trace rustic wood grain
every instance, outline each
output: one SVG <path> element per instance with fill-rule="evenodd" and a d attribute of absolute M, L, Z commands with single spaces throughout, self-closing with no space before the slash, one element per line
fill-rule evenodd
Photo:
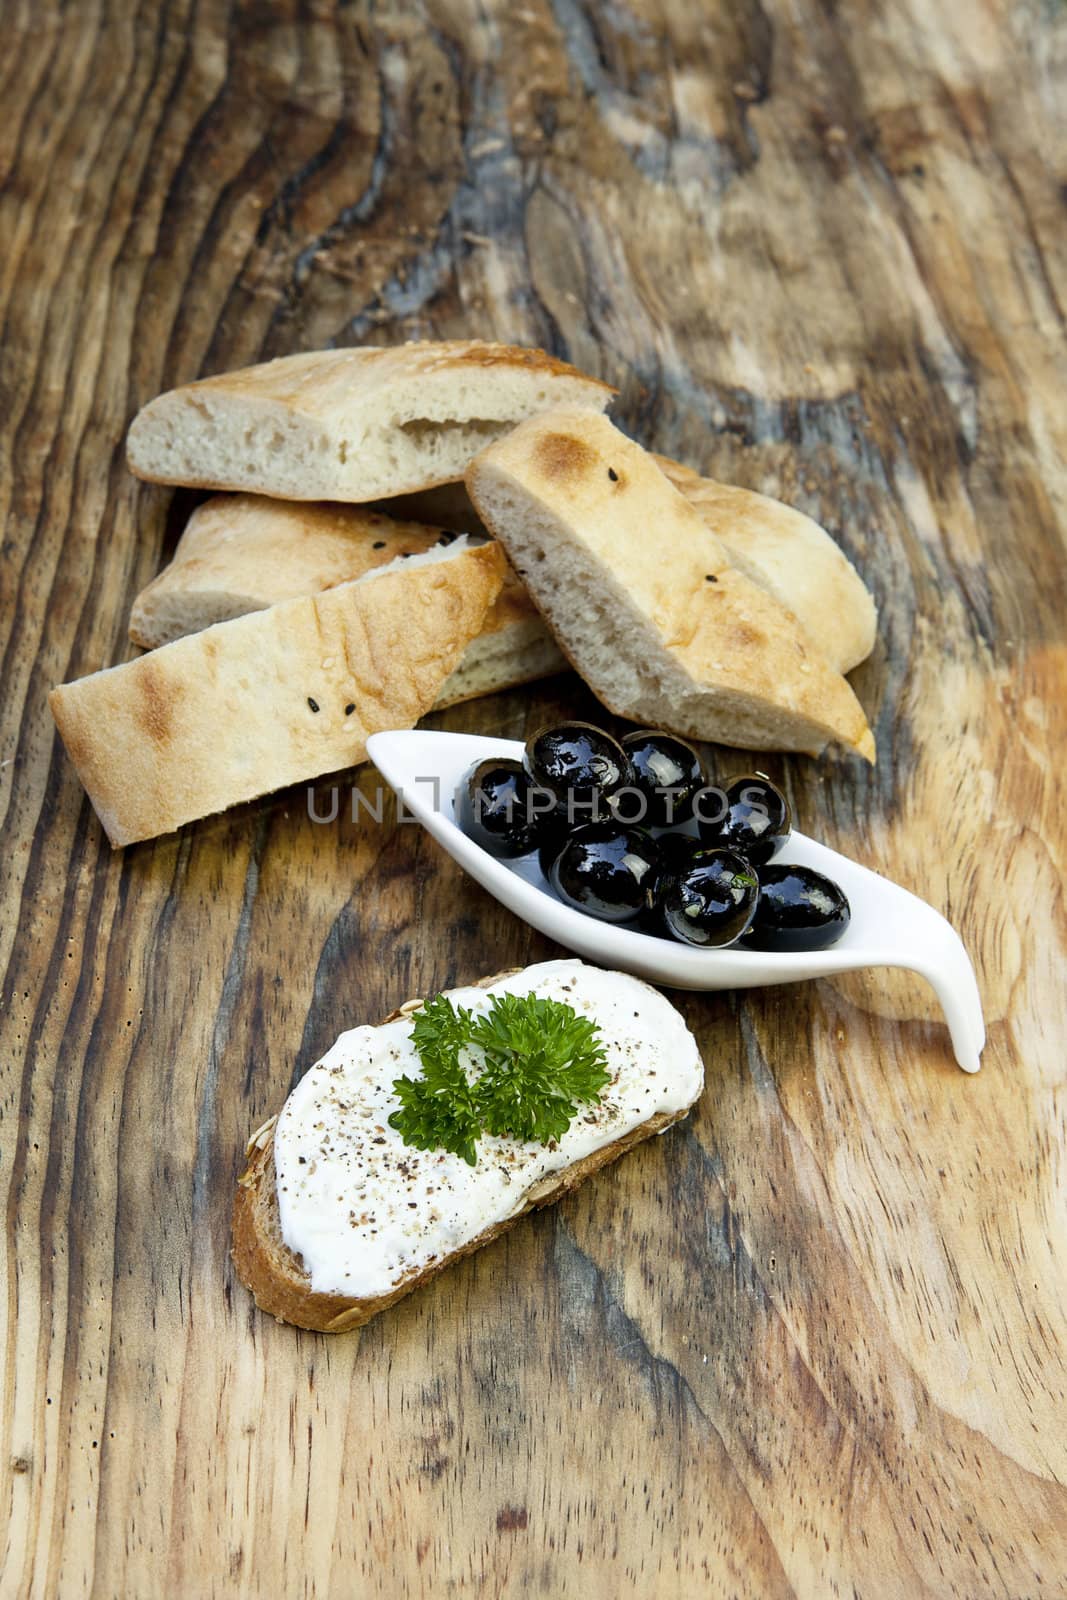
<path fill-rule="evenodd" d="M 527 0 L 522 6 L 430 0 L 407 5 L 8 0 L 0 65 L 0 509 L 3 537 L 0 1172 L 6 1210 L 2 1345 L 4 1596 L 552 1595 L 1034 1598 L 1067 1594 L 1067 1235 L 1064 1205 L 1065 495 L 1064 353 L 1067 9 L 1056 0 L 793 0 Z M 800 505 L 831 527 L 878 592 L 880 645 L 854 681 L 879 735 L 877 770 L 772 759 L 806 828 L 914 887 L 954 917 L 977 961 L 990 1029 L 982 1074 L 958 1074 L 930 996 L 915 982 L 879 973 L 794 989 L 679 999 L 706 1052 L 708 1089 L 693 1119 L 350 1338 L 303 1336 L 258 1316 L 227 1264 L 227 1219 L 243 1140 L 340 1029 L 417 993 L 552 954 L 552 947 L 499 910 L 414 827 L 315 826 L 295 792 L 113 856 L 54 737 L 44 698 L 51 684 L 123 658 L 127 608 L 181 525 L 168 494 L 128 478 L 121 441 L 136 407 L 175 381 L 312 345 L 475 334 L 539 343 L 619 385 L 623 424 L 663 452 Z M 573 678 L 447 712 L 438 725 L 517 735 L 560 710 L 591 709 Z"/>

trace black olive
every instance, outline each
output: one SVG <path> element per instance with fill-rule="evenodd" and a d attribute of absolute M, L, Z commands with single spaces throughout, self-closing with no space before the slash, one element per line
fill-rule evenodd
<path fill-rule="evenodd" d="M 631 920 L 652 907 L 658 874 L 656 844 L 650 835 L 639 829 L 620 827 L 616 824 L 593 823 L 579 828 L 572 833 L 550 868 L 549 879 L 560 898 L 573 907 L 601 920 L 615 922 Z"/>
<path fill-rule="evenodd" d="M 661 903 L 657 893 L 651 904 L 641 908 L 635 924 L 636 929 L 650 936 L 661 938 L 670 938 L 671 936 L 663 918 Z"/>
<path fill-rule="evenodd" d="M 851 907 L 839 885 L 813 869 L 797 865 L 773 864 L 759 868 L 760 889 L 755 915 L 743 941 L 747 948 L 778 952 L 803 952 L 823 949 L 837 942 L 849 927 Z"/>
<path fill-rule="evenodd" d="M 533 782 L 555 795 L 558 808 L 573 825 L 609 819 L 605 803 L 616 790 L 630 783 L 632 775 L 629 762 L 620 744 L 607 733 L 587 723 L 571 722 L 546 727 L 526 742 L 525 767 Z"/>
<path fill-rule="evenodd" d="M 456 819 L 463 832 L 496 857 L 517 858 L 530 853 L 537 848 L 546 825 L 546 810 L 551 810 L 551 797 L 537 792 L 520 762 L 514 760 L 491 758 L 474 765 L 460 782 L 456 796 Z"/>
<path fill-rule="evenodd" d="M 663 918 L 663 897 L 668 879 L 680 876 L 698 864 L 709 855 L 714 853 L 697 838 L 682 832 L 663 832 L 656 837 L 659 874 L 654 902 L 649 912 L 640 914 L 639 924 L 643 931 L 662 937 L 673 937 Z"/>
<path fill-rule="evenodd" d="M 538 857 L 541 871 L 546 880 L 551 881 L 552 869 L 563 849 L 570 839 L 574 830 L 568 824 L 565 817 L 553 812 L 544 818 L 538 845 Z"/>
<path fill-rule="evenodd" d="M 692 816 L 694 795 L 708 782 L 701 758 L 690 744 L 672 735 L 652 730 L 642 730 L 626 736 L 621 742 L 633 770 L 632 784 L 645 802 L 643 814 L 631 813 L 631 796 L 626 793 L 617 794 L 617 814 L 622 820 L 652 827 L 667 827 L 687 821 Z"/>
<path fill-rule="evenodd" d="M 704 848 L 700 840 L 685 833 L 664 832 L 658 835 L 656 839 L 661 872 L 663 876 L 676 875 L 694 864 L 694 858 Z"/>
<path fill-rule="evenodd" d="M 732 781 L 725 790 L 726 805 L 715 805 L 715 796 L 711 791 L 699 801 L 696 808 L 701 838 L 708 845 L 741 851 L 754 865 L 767 862 L 783 847 L 791 832 L 791 812 L 786 798 L 774 784 L 759 775 L 747 775 Z"/>
<path fill-rule="evenodd" d="M 706 947 L 720 947 L 734 943 L 748 928 L 755 911 L 759 886 L 755 871 L 745 857 L 734 851 L 715 849 L 700 852 L 694 864 L 679 874 L 666 876 L 662 881 L 659 897 L 662 918 L 669 932 L 680 941 Z"/>

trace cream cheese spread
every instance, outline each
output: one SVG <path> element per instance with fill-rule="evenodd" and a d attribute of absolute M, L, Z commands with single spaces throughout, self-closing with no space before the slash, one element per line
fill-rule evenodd
<path fill-rule="evenodd" d="M 489 986 L 449 991 L 454 1005 L 485 1011 L 495 993 L 535 994 L 562 1001 L 598 1024 L 611 1078 L 596 1105 L 582 1106 L 561 1140 L 552 1146 L 482 1135 L 474 1168 L 454 1153 L 409 1148 L 387 1120 L 399 1105 L 392 1086 L 396 1077 L 421 1075 L 409 1016 L 381 1026 L 362 1026 L 345 1033 L 294 1089 L 279 1116 L 274 1137 L 274 1159 L 282 1236 L 310 1276 L 312 1290 L 366 1299 L 383 1295 L 521 1209 L 526 1194 L 536 1182 L 613 1142 L 660 1112 L 678 1112 L 695 1102 L 703 1086 L 703 1065 L 695 1040 L 678 1011 L 664 996 L 635 978 L 570 959 L 535 965 Z"/>

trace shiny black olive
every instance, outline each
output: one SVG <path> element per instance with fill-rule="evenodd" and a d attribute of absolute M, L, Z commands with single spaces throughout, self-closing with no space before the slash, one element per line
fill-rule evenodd
<path fill-rule="evenodd" d="M 517 858 L 528 854 L 537 848 L 546 830 L 546 808 L 551 809 L 551 798 L 537 793 L 522 765 L 514 760 L 491 758 L 472 766 L 461 781 L 456 794 L 456 819 L 463 832 L 496 857 Z"/>
<path fill-rule="evenodd" d="M 683 832 L 663 832 L 656 837 L 659 873 L 654 901 L 650 910 L 639 915 L 639 927 L 645 932 L 667 938 L 673 937 L 663 918 L 663 897 L 668 878 L 681 876 L 714 852 L 697 838 Z"/>
<path fill-rule="evenodd" d="M 738 850 L 756 865 L 769 861 L 784 845 L 791 831 L 791 812 L 786 798 L 774 784 L 759 775 L 747 775 L 732 781 L 725 790 L 726 808 L 711 790 L 697 804 L 698 824 L 702 840 L 712 846 Z"/>
<path fill-rule="evenodd" d="M 778 952 L 806 952 L 825 948 L 837 942 L 847 930 L 850 920 L 849 901 L 838 885 L 813 869 L 796 865 L 773 864 L 759 868 L 760 889 L 755 915 L 743 941 L 746 948 Z"/>
<path fill-rule="evenodd" d="M 759 887 L 755 871 L 746 858 L 734 851 L 717 849 L 700 852 L 700 859 L 679 875 L 665 877 L 661 886 L 659 900 L 663 921 L 671 935 L 682 942 L 705 947 L 720 947 L 734 943 L 747 929 L 754 915 Z"/>
<path fill-rule="evenodd" d="M 672 735 L 654 730 L 643 730 L 625 736 L 621 743 L 632 767 L 632 786 L 644 802 L 643 815 L 636 798 L 625 791 L 616 796 L 616 813 L 621 820 L 651 827 L 666 827 L 686 822 L 693 815 L 693 798 L 707 781 L 702 761 L 695 749 L 685 741 Z"/>
<path fill-rule="evenodd" d="M 555 796 L 558 808 L 574 826 L 611 819 L 605 803 L 619 787 L 629 784 L 632 777 L 630 764 L 620 744 L 603 730 L 582 722 L 568 722 L 544 728 L 527 742 L 524 763 L 527 772 L 535 784 L 548 790 Z"/>
<path fill-rule="evenodd" d="M 685 833 L 664 832 L 658 835 L 656 841 L 660 864 L 661 876 L 676 875 L 693 865 L 695 856 L 705 848 L 699 839 Z"/>
<path fill-rule="evenodd" d="M 634 925 L 637 930 L 651 936 L 662 938 L 670 938 L 671 936 L 663 918 L 661 903 L 658 892 L 654 896 L 651 904 L 642 908 Z"/>
<path fill-rule="evenodd" d="M 538 858 L 541 871 L 546 880 L 551 881 L 552 868 L 574 831 L 567 822 L 565 817 L 554 811 L 544 819 L 538 846 Z"/>
<path fill-rule="evenodd" d="M 549 876 L 553 888 L 567 904 L 601 920 L 612 922 L 627 921 L 650 909 L 653 903 L 657 879 L 657 848 L 651 836 L 639 829 L 596 823 L 575 829 L 552 865 Z"/>

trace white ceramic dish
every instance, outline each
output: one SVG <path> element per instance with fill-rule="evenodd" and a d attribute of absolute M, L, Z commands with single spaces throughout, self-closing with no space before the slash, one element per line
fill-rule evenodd
<path fill-rule="evenodd" d="M 598 964 L 628 972 L 658 984 L 691 990 L 715 990 L 789 983 L 867 967 L 899 967 L 919 973 L 935 989 L 948 1025 L 957 1062 L 966 1072 L 978 1071 L 985 1035 L 981 1005 L 972 965 L 958 936 L 942 915 L 906 890 L 795 830 L 776 861 L 808 864 L 840 884 L 851 902 L 851 924 L 838 944 L 819 952 L 774 954 L 734 948 L 703 950 L 588 917 L 562 903 L 542 876 L 535 857 L 509 863 L 494 858 L 462 832 L 453 819 L 453 798 L 462 776 L 474 762 L 496 756 L 521 759 L 524 747 L 515 740 L 418 730 L 378 733 L 368 740 L 368 754 L 408 810 L 471 876 L 516 914 L 565 947 Z"/>

